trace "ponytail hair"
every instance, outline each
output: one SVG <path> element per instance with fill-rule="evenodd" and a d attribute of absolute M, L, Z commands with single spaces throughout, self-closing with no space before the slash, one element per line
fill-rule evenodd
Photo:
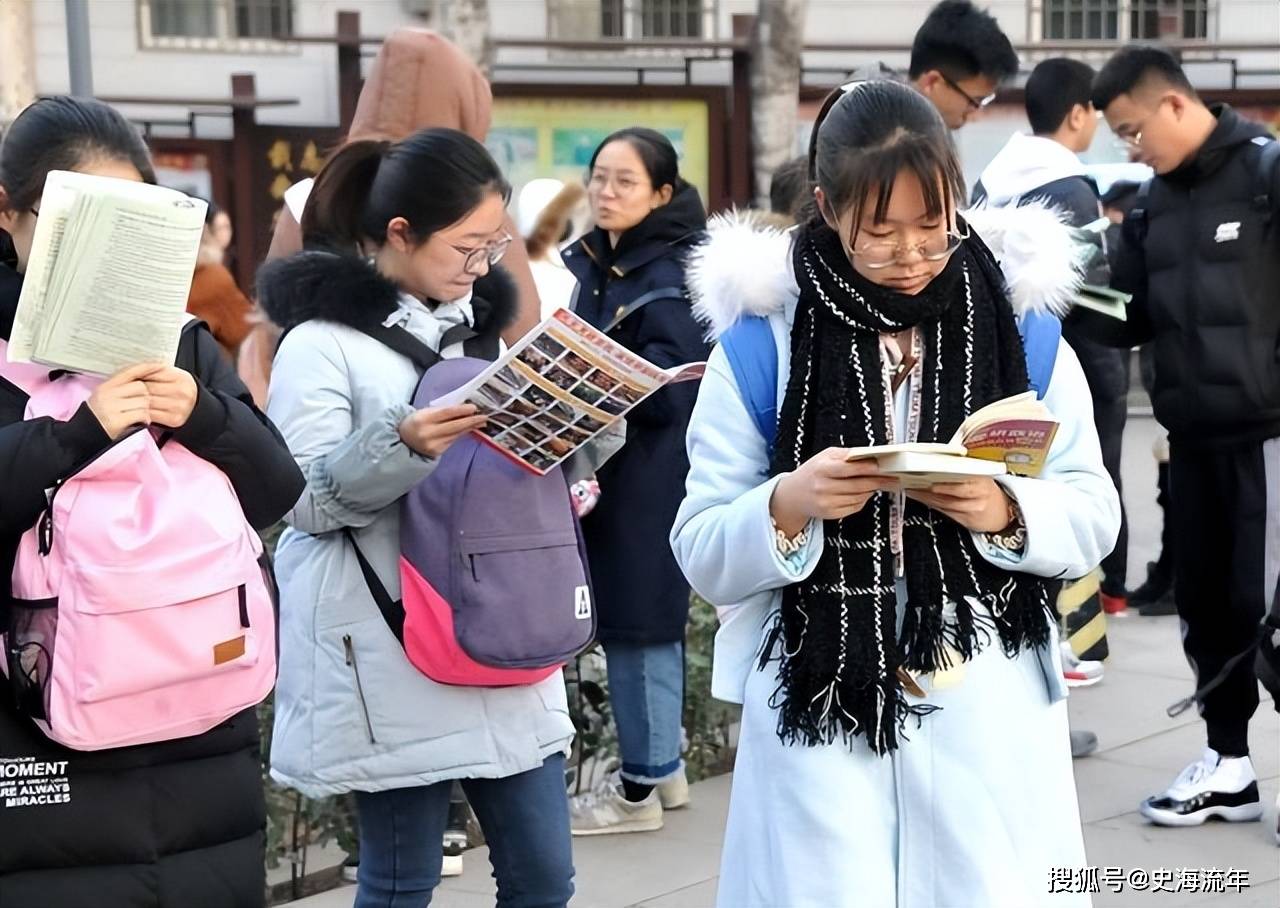
<path fill-rule="evenodd" d="M 449 128 L 424 129 L 395 144 L 386 140 L 369 139 L 350 142 L 332 156 L 316 179 L 301 220 L 304 247 L 322 246 L 351 252 L 380 248 L 385 241 L 388 222 L 400 216 L 407 221 L 414 241 L 423 242 L 436 232 L 461 220 L 493 192 L 508 200 L 512 188 L 484 146 L 466 134 Z"/>

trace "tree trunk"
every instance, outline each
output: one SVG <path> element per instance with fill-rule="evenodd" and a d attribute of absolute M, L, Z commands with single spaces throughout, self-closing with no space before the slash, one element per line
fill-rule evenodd
<path fill-rule="evenodd" d="M 493 58 L 488 0 L 438 0 L 437 9 L 441 32 L 473 60 L 487 78 L 490 74 Z"/>
<path fill-rule="evenodd" d="M 801 75 L 803 37 L 807 0 L 759 0 L 753 43 L 751 82 L 752 94 L 752 152 L 757 204 L 768 208 L 768 192 L 774 170 L 795 155 L 798 104 Z"/>
<path fill-rule="evenodd" d="M 36 95 L 35 76 L 34 43 L 32 36 L 32 8 L 29 0 L 0 0 L 0 125 L 6 124 L 34 100 Z"/>

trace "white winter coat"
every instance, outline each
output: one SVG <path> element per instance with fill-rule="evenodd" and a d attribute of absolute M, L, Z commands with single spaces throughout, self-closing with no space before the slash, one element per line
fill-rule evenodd
<path fill-rule="evenodd" d="M 961 683 L 934 691 L 931 677 L 922 679 L 930 703 L 943 709 L 908 727 L 901 749 L 883 758 L 872 753 L 862 738 L 821 747 L 785 746 L 776 735 L 776 663 L 757 671 L 757 656 L 785 586 L 811 574 L 824 550 L 820 523 L 803 554 L 798 574 L 777 552 L 767 506 L 777 479 L 769 479 L 765 446 L 739 393 L 723 350 L 711 356 L 690 427 L 688 491 L 670 539 L 691 586 L 720 609 L 722 626 L 716 638 L 713 691 L 717 697 L 743 703 L 743 720 L 719 887 L 719 904 L 726 907 L 769 906 L 940 908 L 1088 904 L 1087 896 L 1048 896 L 1051 867 L 1085 865 L 1071 765 L 1063 684 L 1056 636 L 1050 648 L 1007 659 L 998 646 L 988 647 L 966 665 Z M 1021 508 L 1028 529 L 1025 553 L 1015 564 L 977 537 L 979 551 L 996 564 L 1044 577 L 1078 578 L 1092 570 L 1113 545 L 1119 525 L 1119 498 L 1102 465 L 1087 386 L 1075 356 L 1065 343 L 1060 345 L 1045 403 L 1062 423 L 1041 478 L 1001 478 Z M 791 326 L 798 292 L 790 265 L 790 236 L 729 218 L 718 223 L 690 272 L 701 309 L 717 333 L 745 313 L 769 316 L 779 356 L 779 411 L 788 374 Z M 987 239 L 1007 270 L 1017 306 L 1055 302 L 1076 278 L 1057 246 L 1063 231 L 1057 219 L 1036 208 L 1011 212 L 975 213 L 969 223 Z M 1052 250 L 1037 268 L 1017 252 L 1038 247 Z M 896 398 L 899 425 L 905 425 L 906 383 Z"/>

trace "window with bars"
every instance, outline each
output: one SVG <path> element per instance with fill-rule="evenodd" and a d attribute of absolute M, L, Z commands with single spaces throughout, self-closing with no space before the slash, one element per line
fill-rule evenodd
<path fill-rule="evenodd" d="M 1046 0 L 1044 7 L 1043 35 L 1046 40 L 1113 40 L 1119 37 L 1120 11 L 1120 0 Z"/>
<path fill-rule="evenodd" d="M 1210 17 L 1212 0 L 1042 0 L 1042 31 L 1044 40 L 1102 40 L 1205 39 L 1209 37 Z"/>
<path fill-rule="evenodd" d="M 248 39 L 281 39 L 293 34 L 293 0 L 141 0 L 143 44 L 182 44 L 195 47 L 214 47 Z"/>
<path fill-rule="evenodd" d="M 618 38 L 700 38 L 704 36 L 705 0 L 591 0 L 585 5 L 577 0 L 548 0 L 548 13 L 553 33 L 559 36 Z M 598 10 L 598 34 L 594 32 L 594 23 L 590 18 Z"/>
<path fill-rule="evenodd" d="M 626 36 L 625 25 L 625 7 L 624 0 L 600 0 L 600 13 L 601 19 L 600 36 L 606 38 L 622 38 Z"/>
<path fill-rule="evenodd" d="M 698 38 L 702 36 L 703 28 L 703 5 L 701 0 L 642 0 L 640 9 L 642 36 L 650 38 Z"/>
<path fill-rule="evenodd" d="M 1158 39 L 1162 38 L 1199 39 L 1208 38 L 1209 11 L 1209 0 L 1130 0 L 1130 37 L 1134 39 Z"/>

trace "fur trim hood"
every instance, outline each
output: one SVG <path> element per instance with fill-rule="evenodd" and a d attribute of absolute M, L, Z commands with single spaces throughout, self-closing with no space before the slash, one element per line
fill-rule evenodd
<path fill-rule="evenodd" d="M 712 217 L 708 224 L 708 240 L 693 250 L 686 268 L 695 317 L 708 327 L 708 337 L 713 340 L 744 315 L 767 316 L 785 309 L 799 297 L 791 262 L 792 230 L 775 226 L 757 212 L 735 210 Z M 1064 314 L 1083 278 L 1073 255 L 1070 230 L 1058 210 L 1033 204 L 1005 209 L 976 208 L 962 213 L 970 228 L 984 240 L 1003 268 L 1015 313 L 1040 310 Z"/>
<path fill-rule="evenodd" d="M 259 303 L 270 319 L 284 331 L 310 320 L 332 321 L 361 330 L 378 326 L 397 309 L 400 292 L 395 284 L 380 274 L 368 260 L 352 255 L 318 251 L 305 251 L 267 264 L 258 270 L 257 287 Z M 511 324 L 517 315 L 517 291 L 513 280 L 504 269 L 495 268 L 475 283 L 471 300 L 477 331 L 482 334 L 496 334 Z"/>

